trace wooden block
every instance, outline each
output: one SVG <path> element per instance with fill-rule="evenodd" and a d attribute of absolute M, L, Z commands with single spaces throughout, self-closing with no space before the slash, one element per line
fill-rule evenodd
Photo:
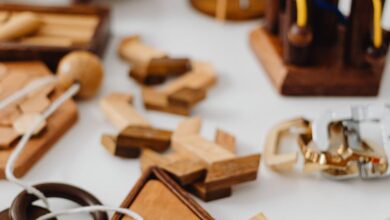
<path fill-rule="evenodd" d="M 227 188 L 234 185 L 245 182 L 252 181 L 256 179 L 260 163 L 260 154 L 247 156 L 230 159 L 223 161 L 219 161 L 214 163 L 209 167 L 205 181 L 206 188 L 210 190 L 217 190 L 223 188 Z"/>
<path fill-rule="evenodd" d="M 132 148 L 128 146 L 122 146 L 118 145 L 117 141 L 117 137 L 110 135 L 104 135 L 106 134 L 102 135 L 101 140 L 102 145 L 109 151 L 109 153 L 115 156 L 117 156 L 125 158 L 138 158 L 141 153 L 141 149 L 136 147 Z"/>
<path fill-rule="evenodd" d="M 162 170 L 158 168 L 152 168 L 143 174 L 133 189 L 122 203 L 121 207 L 130 209 L 142 216 L 144 220 L 181 220 L 185 219 L 192 220 L 190 219 L 203 220 L 210 220 L 214 219 L 201 207 L 173 180 Z M 128 220 L 131 219 L 116 212 L 111 220 Z"/>
<path fill-rule="evenodd" d="M 19 134 L 22 135 L 26 133 L 33 124 L 35 124 L 35 120 L 36 122 L 40 116 L 40 114 L 38 113 L 23 113 L 18 119 L 14 121 L 13 125 L 13 129 Z M 34 135 L 36 135 L 40 133 L 46 126 L 46 122 L 44 121 L 42 122 L 41 122 L 35 130 L 33 134 Z"/>
<path fill-rule="evenodd" d="M 120 130 L 122 130 L 129 126 L 139 126 L 148 127 L 150 126 L 149 122 L 140 115 L 131 104 L 133 99 L 130 95 L 126 97 L 126 94 L 119 94 L 115 93 L 105 97 L 100 101 L 100 105 L 102 110 L 110 121 Z"/>
<path fill-rule="evenodd" d="M 260 213 L 250 219 L 251 220 L 267 220 L 267 219 L 263 213 Z"/>
<path fill-rule="evenodd" d="M 45 133 L 30 140 L 16 162 L 15 167 L 15 175 L 19 177 L 23 176 L 44 154 L 77 120 L 77 107 L 73 100 L 67 100 L 47 121 Z M 40 77 L 50 75 L 52 74 L 44 64 L 40 62 L 13 62 L 9 63 L 5 62 L 4 64 L 8 69 L 9 74 L 16 74 L 28 72 L 29 75 L 36 77 Z M 11 147 L 0 151 L 0 179 L 5 178 L 4 170 L 7 161 L 14 148 Z M 53 95 L 53 100 L 60 95 L 60 91 L 58 89 Z"/>
<path fill-rule="evenodd" d="M 64 37 L 42 36 L 35 36 L 31 37 L 28 37 L 24 38 L 19 41 L 20 43 L 26 45 L 45 46 L 64 47 L 69 47 L 73 45 L 73 43 L 72 39 Z"/>
<path fill-rule="evenodd" d="M 144 104 L 147 109 L 166 112 L 175 114 L 184 115 L 186 116 L 190 114 L 190 109 L 182 107 L 182 106 L 169 105 L 168 98 L 168 96 L 162 93 L 158 92 L 153 89 L 149 88 L 143 88 L 142 92 L 143 96 Z"/>
<path fill-rule="evenodd" d="M 236 141 L 235 137 L 231 134 L 220 129 L 218 129 L 215 136 L 215 143 L 228 150 L 233 153 L 236 153 Z"/>
<path fill-rule="evenodd" d="M 175 130 L 173 134 L 173 139 L 185 136 L 194 135 L 199 134 L 201 127 L 201 118 L 199 117 L 191 117 L 193 118 L 188 118 L 182 121 Z"/>
<path fill-rule="evenodd" d="M 173 139 L 172 147 L 178 152 L 182 153 L 191 157 L 197 158 L 205 162 L 210 165 L 217 162 L 235 158 L 234 154 L 227 150 L 214 143 L 204 139 L 198 135 L 190 135 Z"/>
<path fill-rule="evenodd" d="M 19 136 L 19 135 L 13 128 L 9 127 L 0 127 L 0 150 L 5 149 L 6 149 L 10 148 L 12 144 Z"/>
<path fill-rule="evenodd" d="M 160 152 L 162 152 L 168 149 L 170 145 L 171 141 L 172 132 L 165 130 L 148 127 L 129 126 L 121 131 L 117 138 L 117 145 L 124 147 L 137 148 L 141 148 L 141 149 L 145 148 Z"/>
<path fill-rule="evenodd" d="M 55 24 L 45 24 L 40 27 L 36 35 L 42 37 L 63 38 L 65 38 L 69 40 L 71 40 L 72 44 L 85 44 L 89 42 L 91 40 L 95 30 L 94 28 L 88 28 L 82 27 L 61 25 Z"/>
<path fill-rule="evenodd" d="M 165 154 L 167 155 L 161 155 L 150 150 L 144 150 L 141 156 L 141 169 L 145 170 L 151 167 L 156 166 L 162 168 L 172 175 L 174 179 L 175 179 L 182 185 L 187 185 L 203 178 L 204 178 L 206 171 L 206 166 L 203 162 L 186 157 L 186 156 L 175 153 Z"/>
<path fill-rule="evenodd" d="M 191 62 L 189 59 L 185 58 L 169 58 L 165 57 L 163 58 L 155 58 L 151 59 L 146 69 L 148 77 L 149 76 L 160 76 L 164 77 L 175 76 L 181 75 L 190 71 L 191 71 L 192 67 Z"/>
<path fill-rule="evenodd" d="M 206 91 L 204 90 L 196 90 L 188 88 L 183 88 L 168 96 L 168 102 L 172 105 L 178 106 L 182 106 L 185 108 L 190 108 L 192 107 L 202 100 L 206 98 Z"/>
<path fill-rule="evenodd" d="M 133 66 L 129 72 L 129 76 L 136 80 L 139 83 L 145 85 L 153 85 L 160 84 L 164 82 L 166 77 L 160 76 L 152 76 L 147 74 L 147 68 L 144 66 Z"/>
<path fill-rule="evenodd" d="M 15 120 L 21 116 L 21 112 L 20 111 L 17 107 L 16 105 L 10 105 L 4 109 L 0 110 L 0 125 L 5 126 L 12 126 Z"/>
<path fill-rule="evenodd" d="M 154 48 L 142 43 L 140 37 L 138 36 L 131 36 L 123 39 L 120 44 L 118 48 L 118 53 L 121 58 L 134 65 L 139 66 L 147 66 L 151 59 L 156 58 L 162 58 L 167 56 L 166 53 L 160 50 Z"/>
<path fill-rule="evenodd" d="M 163 88 L 163 92 L 168 95 L 173 94 L 183 88 L 187 88 L 197 90 L 206 90 L 212 86 L 217 81 L 217 77 L 214 69 L 211 64 L 204 62 L 195 62 L 192 64 L 193 70 L 190 72 L 181 76 L 167 85 Z"/>
<path fill-rule="evenodd" d="M 232 193 L 232 189 L 231 187 L 220 189 L 214 190 L 210 190 L 206 189 L 206 187 L 204 183 L 200 182 L 196 183 L 189 186 L 189 190 L 193 193 L 198 197 L 204 201 L 207 202 L 220 199 L 223 198 L 230 197 Z"/>
<path fill-rule="evenodd" d="M 40 113 L 44 111 L 51 103 L 49 99 L 46 96 L 38 95 L 37 96 L 28 98 L 19 104 L 19 106 L 22 112 L 25 113 Z"/>

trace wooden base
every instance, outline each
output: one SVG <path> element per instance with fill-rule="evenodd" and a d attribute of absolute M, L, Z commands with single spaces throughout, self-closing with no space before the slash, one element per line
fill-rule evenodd
<path fill-rule="evenodd" d="M 73 100 L 68 100 L 48 119 L 45 131 L 37 137 L 32 138 L 28 143 L 26 147 L 18 159 L 15 165 L 15 175 L 18 177 L 22 177 L 50 148 L 54 144 L 77 120 L 77 107 Z M 10 73 L 14 72 L 16 73 L 24 72 L 28 70 L 30 75 L 47 75 L 51 73 L 43 63 L 39 62 L 12 62 L 8 63 L 4 63 Z M 0 150 L 0 179 L 6 178 L 4 172 L 6 163 L 14 148 Z M 52 94 L 55 96 L 58 94 Z"/>
<path fill-rule="evenodd" d="M 340 65 L 340 58 L 336 57 L 331 53 L 318 53 L 321 58 L 321 62 L 314 66 L 301 67 L 285 64 L 282 57 L 283 49 L 279 40 L 276 36 L 269 34 L 265 28 L 257 28 L 250 33 L 250 43 L 254 52 L 264 67 L 265 71 L 280 94 L 288 96 L 374 96 L 378 95 L 384 67 L 384 63 L 377 65 L 375 69 L 371 68 L 356 68 Z"/>
<path fill-rule="evenodd" d="M 250 0 L 250 4 L 248 8 L 244 9 L 240 8 L 240 0 L 226 0 L 226 11 L 225 18 L 229 20 L 244 20 L 255 19 L 260 17 L 264 15 L 265 0 Z M 195 9 L 209 16 L 216 17 L 217 5 L 218 0 L 191 0 L 190 2 Z"/>

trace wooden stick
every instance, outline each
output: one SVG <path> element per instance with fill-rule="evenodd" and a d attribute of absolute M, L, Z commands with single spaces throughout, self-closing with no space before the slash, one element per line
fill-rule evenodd
<path fill-rule="evenodd" d="M 41 25 L 41 21 L 39 17 L 39 16 L 34 13 L 28 12 L 24 12 L 17 15 L 11 17 L 7 22 L 0 26 L 0 41 L 8 41 L 23 37 L 33 33 L 38 30 L 38 29 Z"/>

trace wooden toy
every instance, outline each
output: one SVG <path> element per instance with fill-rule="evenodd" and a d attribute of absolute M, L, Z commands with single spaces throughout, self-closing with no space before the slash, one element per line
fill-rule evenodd
<path fill-rule="evenodd" d="M 385 0 L 374 0 L 352 1 L 349 15 L 345 15 L 338 10 L 338 0 L 318 0 L 314 1 L 300 0 L 267 0 L 265 25 L 252 31 L 250 38 L 250 42 L 255 53 L 264 67 L 265 71 L 276 88 L 282 95 L 295 96 L 373 96 L 377 95 L 380 87 L 389 40 L 385 37 L 388 33 L 382 29 L 381 24 L 382 5 Z"/>
<path fill-rule="evenodd" d="M 256 179 L 260 160 L 260 154 L 256 154 L 248 156 L 240 157 L 234 153 L 235 145 L 234 136 L 222 131 L 217 132 L 216 139 L 217 143 L 209 141 L 199 136 L 199 132 L 201 123 L 199 118 L 192 118 L 182 122 L 174 132 L 172 138 L 172 146 L 175 151 L 162 155 L 151 151 L 145 150 L 141 156 L 141 169 L 145 170 L 152 166 L 158 166 L 162 168 L 172 175 L 181 185 L 185 186 L 203 200 L 208 201 L 230 196 L 232 186 L 241 183 L 251 181 Z"/>
<path fill-rule="evenodd" d="M 144 106 L 148 109 L 183 115 L 189 115 L 191 108 L 206 97 L 207 90 L 216 83 L 217 79 L 214 69 L 211 64 L 204 62 L 195 62 L 191 65 L 193 69 L 189 72 L 168 83 L 163 87 L 158 89 L 150 87 L 144 87 L 143 92 Z"/>
<path fill-rule="evenodd" d="M 168 149 L 171 143 L 171 138 L 172 134 L 169 130 L 164 130 L 152 127 L 150 123 L 139 114 L 132 105 L 133 96 L 121 93 L 113 93 L 100 100 L 101 108 L 107 117 L 120 131 L 118 135 L 116 136 L 104 134 L 101 140 L 103 146 L 113 155 L 122 157 L 131 158 L 138 157 L 140 154 L 142 149 L 150 149 L 155 151 L 162 152 Z"/>
<path fill-rule="evenodd" d="M 0 20 L 1 25 L 0 32 L 0 60 L 5 61 L 41 60 L 47 64 L 51 70 L 55 70 L 60 59 L 69 52 L 79 50 L 87 50 L 102 56 L 109 37 L 109 8 L 98 6 L 85 6 L 75 5 L 64 7 L 57 7 L 7 4 L 1 4 L 0 11 L 3 15 L 3 19 Z"/>
<path fill-rule="evenodd" d="M 163 219 L 178 220 L 186 219 L 191 220 L 210 220 L 215 219 L 209 214 L 178 185 L 174 180 L 170 178 L 168 174 L 160 168 L 155 167 L 146 171 L 138 181 L 132 190 L 124 200 L 121 206 L 123 208 L 128 208 L 136 212 L 143 217 L 144 220 L 165 220 Z M 116 213 L 111 220 L 129 220 L 132 218 L 124 217 L 121 215 Z"/>
<path fill-rule="evenodd" d="M 0 111 L 0 121 L 2 121 L 0 128 L 0 180 L 5 177 L 4 171 L 6 162 L 19 138 L 31 123 L 31 120 L 48 107 L 47 102 L 51 102 L 62 93 L 60 89 L 51 86 L 42 90 L 23 99 L 7 108 Z M 16 176 L 23 176 L 45 153 L 77 120 L 77 110 L 76 105 L 71 99 L 62 105 L 37 131 L 37 135 L 28 143 L 26 148 L 22 153 L 15 165 L 15 172 Z M 5 74 L 0 81 L 0 100 L 5 98 L 26 85 L 33 80 L 42 77 L 52 74 L 44 64 L 40 62 L 8 62 L 0 64 L 6 68 Z M 39 133 L 43 129 L 45 130 Z"/>
<path fill-rule="evenodd" d="M 247 20 L 257 18 L 263 15 L 264 11 L 265 0 L 189 0 L 194 8 L 203 13 L 217 18 L 218 19 L 223 21 L 227 19 L 230 20 Z"/>
<path fill-rule="evenodd" d="M 178 76 L 188 72 L 191 70 L 191 61 L 186 58 L 174 58 L 168 57 L 167 53 L 163 51 L 150 46 L 142 42 L 140 36 L 131 36 L 123 39 L 119 45 L 118 49 L 118 53 L 121 58 L 131 64 L 132 64 L 132 68 L 129 72 L 130 77 L 134 78 L 138 83 L 148 85 L 159 84 L 165 81 L 168 77 Z"/>

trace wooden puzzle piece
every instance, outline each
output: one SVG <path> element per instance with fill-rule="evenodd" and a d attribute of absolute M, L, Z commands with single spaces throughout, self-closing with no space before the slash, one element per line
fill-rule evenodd
<path fill-rule="evenodd" d="M 154 58 L 149 61 L 147 65 L 139 66 L 133 66 L 130 71 L 130 77 L 134 78 L 138 82 L 142 84 L 148 85 L 159 84 L 165 81 L 168 77 L 177 76 L 184 74 L 188 72 L 192 69 L 191 62 L 189 59 L 183 58 L 174 58 L 164 57 L 162 58 Z"/>
<path fill-rule="evenodd" d="M 40 95 L 36 95 L 25 100 L 19 104 L 19 106 L 22 112 L 25 113 L 40 113 L 44 111 L 50 104 L 51 103 L 49 99 L 45 96 Z"/>
<path fill-rule="evenodd" d="M 13 125 L 13 129 L 20 135 L 22 135 L 26 133 L 35 122 L 36 121 L 41 117 L 40 114 L 41 113 L 23 113 L 19 118 L 14 121 Z M 43 122 L 39 124 L 36 129 L 33 133 L 33 135 L 36 135 L 40 133 L 46 126 L 46 122 Z"/>
<path fill-rule="evenodd" d="M 12 144 L 20 135 L 20 134 L 16 132 L 13 128 L 9 127 L 0 127 L 0 150 L 5 149 L 6 149 L 10 148 Z"/>
<path fill-rule="evenodd" d="M 233 153 L 236 153 L 236 141 L 235 137 L 231 134 L 220 129 L 217 129 L 215 137 L 215 143 L 223 147 L 229 151 Z"/>
<path fill-rule="evenodd" d="M 181 136 L 186 136 L 199 134 L 201 128 L 202 122 L 200 117 L 193 117 L 189 118 L 180 122 L 176 129 L 174 130 L 172 139 L 183 137 Z"/>
<path fill-rule="evenodd" d="M 46 125 L 45 133 L 33 138 L 28 142 L 26 147 L 22 152 L 15 165 L 15 175 L 19 177 L 23 176 L 33 165 L 37 161 L 41 158 L 46 151 L 77 121 L 77 108 L 73 100 L 68 100 L 47 120 Z M 44 64 L 40 62 L 11 62 L 9 63 L 5 62 L 4 64 L 8 70 L 6 78 L 13 78 L 17 81 L 22 79 L 24 81 L 23 85 L 18 86 L 19 89 L 26 85 L 30 81 L 38 77 L 48 76 L 52 74 Z M 6 162 L 13 150 L 14 143 L 11 143 L 11 147 L 0 150 L 0 179 L 5 178 L 5 173 L 4 173 Z M 18 122 L 23 125 L 19 130 L 25 130 L 27 126 L 25 123 Z M 53 99 L 59 95 L 60 91 L 58 90 L 53 93 Z M 11 134 L 8 138 L 12 137 L 16 134 L 8 129 Z M 8 75 L 15 75 L 19 77 L 11 77 Z M 4 80 L 0 80 L 0 84 L 4 83 Z M 8 147 L 10 141 L 6 141 Z M 0 136 L 1 136 L 5 133 L 1 132 Z M 19 133 L 15 131 L 19 137 Z M 1 137 L 1 141 L 5 140 Z M 16 90 L 14 85 L 12 87 Z"/>
<path fill-rule="evenodd" d="M 12 126 L 15 120 L 19 118 L 21 116 L 21 112 L 20 111 L 16 105 L 11 105 L 1 110 L 0 111 L 0 125 L 5 126 Z"/>
<path fill-rule="evenodd" d="M 187 115 L 190 113 L 190 109 L 197 103 L 206 97 L 206 92 L 217 80 L 215 72 L 213 68 L 210 64 L 203 62 L 194 62 L 192 71 L 183 75 L 169 83 L 159 91 L 152 88 L 143 88 L 143 94 L 144 104 L 146 108 L 154 110 L 167 112 L 177 114 Z"/>
<path fill-rule="evenodd" d="M 132 95 L 127 95 L 115 93 L 105 97 L 100 101 L 100 105 L 102 110 L 106 115 L 111 122 L 120 130 L 122 130 L 129 126 L 134 126 L 149 127 L 150 123 L 139 114 L 131 104 L 133 99 Z"/>
<path fill-rule="evenodd" d="M 123 59 L 134 65 L 139 66 L 147 66 L 150 61 L 155 58 L 163 58 L 167 56 L 167 54 L 166 53 L 162 51 L 149 46 L 141 42 L 141 40 L 139 36 L 131 36 L 122 40 L 120 44 L 118 49 L 118 53 L 122 59 Z"/>
<path fill-rule="evenodd" d="M 161 155 L 153 151 L 149 150 L 144 150 L 142 154 L 140 159 L 141 163 L 141 168 L 143 171 L 149 169 L 150 167 L 157 166 L 167 171 L 168 173 L 172 174 L 175 179 L 182 185 L 187 185 L 197 181 L 205 177 L 206 169 L 207 168 L 206 164 L 198 160 L 194 160 L 183 155 L 176 153 L 170 153 L 163 155 Z"/>
<path fill-rule="evenodd" d="M 122 203 L 121 208 L 128 208 L 136 212 L 146 220 L 164 220 L 168 219 L 173 220 L 191 219 L 202 220 L 210 220 L 214 219 L 187 194 L 175 181 L 171 179 L 167 173 L 161 169 L 155 167 L 148 170 L 143 175 L 138 181 L 135 186 Z M 130 220 L 131 218 L 126 217 L 116 212 L 111 220 Z"/>

